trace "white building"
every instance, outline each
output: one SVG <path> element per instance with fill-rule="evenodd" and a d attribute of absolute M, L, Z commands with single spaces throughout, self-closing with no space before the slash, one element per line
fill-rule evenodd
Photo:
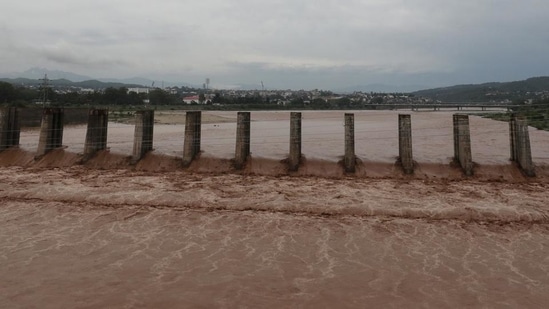
<path fill-rule="evenodd" d="M 134 88 L 128 88 L 128 93 L 133 92 L 138 93 L 136 94 L 142 93 L 144 93 L 148 94 L 149 92 L 149 88 L 141 88 L 138 87 Z"/>

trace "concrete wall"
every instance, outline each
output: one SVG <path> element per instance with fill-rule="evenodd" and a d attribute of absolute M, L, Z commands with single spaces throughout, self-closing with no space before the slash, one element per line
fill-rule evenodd
<path fill-rule="evenodd" d="M 17 108 L 13 107 L 0 109 L 0 152 L 11 147 L 19 145 L 20 137 L 20 126 L 19 113 Z"/>
<path fill-rule="evenodd" d="M 132 161 L 136 162 L 142 158 L 145 154 L 153 149 L 153 139 L 154 117 L 154 110 L 143 110 L 141 111 L 137 111 L 135 115 L 134 145 L 133 150 Z"/>
<path fill-rule="evenodd" d="M 235 152 L 235 165 L 236 169 L 242 169 L 244 166 L 250 154 L 250 146 L 251 124 L 251 116 L 250 112 L 238 112 L 237 117 L 236 147 Z"/>
<path fill-rule="evenodd" d="M 454 154 L 456 162 L 458 162 L 463 170 L 465 175 L 469 176 L 473 175 L 473 166 L 471 146 L 470 136 L 469 121 L 469 116 L 462 114 L 453 114 L 454 136 Z"/>
<path fill-rule="evenodd" d="M 510 138 L 511 160 L 516 162 L 525 175 L 531 177 L 535 177 L 535 169 L 532 160 L 530 141 L 527 121 L 525 117 L 514 115 L 512 115 L 510 122 Z"/>
<path fill-rule="evenodd" d="M 186 114 L 185 131 L 185 135 L 183 151 L 183 166 L 188 167 L 200 152 L 201 148 L 201 111 L 188 111 Z"/>
<path fill-rule="evenodd" d="M 355 137 L 354 114 L 347 113 L 344 115 L 345 129 L 345 148 L 344 165 L 346 173 L 355 173 L 356 169 L 356 165 L 355 142 Z"/>
<path fill-rule="evenodd" d="M 41 129 L 40 134 L 39 143 L 36 155 L 39 156 L 45 155 L 47 153 L 51 150 L 62 146 L 63 134 L 64 110 L 63 108 L 44 108 L 42 116 Z"/>
<path fill-rule="evenodd" d="M 398 120 L 399 136 L 399 161 L 403 169 L 406 174 L 412 174 L 414 171 L 414 167 L 412 149 L 412 139 L 411 120 L 411 116 L 406 114 L 399 114 Z"/>
<path fill-rule="evenodd" d="M 297 171 L 301 162 L 302 151 L 302 114 L 299 112 L 292 112 L 290 116 L 290 145 L 288 165 L 289 171 Z"/>
<path fill-rule="evenodd" d="M 84 150 L 84 156 L 87 157 L 93 156 L 97 151 L 106 149 L 107 142 L 108 120 L 108 110 L 104 109 L 90 109 L 89 114 L 88 123 L 86 135 L 86 140 Z"/>

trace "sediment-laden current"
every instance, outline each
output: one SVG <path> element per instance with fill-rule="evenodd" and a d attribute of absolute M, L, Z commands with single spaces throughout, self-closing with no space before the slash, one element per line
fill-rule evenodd
<path fill-rule="evenodd" d="M 34 158 L 38 130 L 23 130 L 21 147 L 0 152 L 0 308 L 345 308 L 545 308 L 549 302 L 549 133 L 531 129 L 532 151 L 538 177 L 528 179 L 509 160 L 508 124 L 474 117 L 470 118 L 475 176 L 466 178 L 451 162 L 452 142 L 451 113 L 415 113 L 412 117 L 416 173 L 406 177 L 394 163 L 397 150 L 396 112 L 357 113 L 357 155 L 360 159 L 356 175 L 346 175 L 337 163 L 343 153 L 343 130 L 341 113 L 332 112 L 304 113 L 304 160 L 297 173 L 287 173 L 283 160 L 288 153 L 287 113 L 252 113 L 252 156 L 243 171 L 235 171 L 230 163 L 234 148 L 234 114 L 224 113 L 204 118 L 202 155 L 186 170 L 181 167 L 183 128 L 179 122 L 155 126 L 155 150 L 133 166 L 130 162 L 133 126 L 110 123 L 108 149 L 86 162 L 80 162 L 86 127 L 67 127 L 64 131 L 64 149 L 56 149 L 41 158 Z"/>
<path fill-rule="evenodd" d="M 549 302 L 549 191 L 546 183 L 491 183 L 472 181 L 443 182 L 438 181 L 382 179 L 334 179 L 290 177 L 185 174 L 181 172 L 151 173 L 126 170 L 90 170 L 84 167 L 44 170 L 5 167 L 0 170 L 0 248 L 1 306 L 6 308 L 191 307 L 265 307 L 269 308 L 294 307 L 459 307 L 542 308 Z"/>

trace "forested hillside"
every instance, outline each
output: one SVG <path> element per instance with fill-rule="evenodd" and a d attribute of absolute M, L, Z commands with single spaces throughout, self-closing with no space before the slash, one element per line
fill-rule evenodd
<path fill-rule="evenodd" d="M 549 77 L 536 77 L 521 81 L 500 83 L 494 82 L 490 83 L 478 84 L 460 85 L 449 87 L 424 90 L 414 92 L 414 95 L 426 97 L 443 102 L 486 102 L 493 101 L 500 102 L 508 100 L 513 101 L 517 100 L 538 99 L 543 99 L 549 96 Z"/>

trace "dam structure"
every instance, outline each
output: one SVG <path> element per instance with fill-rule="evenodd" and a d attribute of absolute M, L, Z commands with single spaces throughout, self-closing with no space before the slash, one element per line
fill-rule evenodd
<path fill-rule="evenodd" d="M 421 158 L 415 158 L 413 154 L 422 152 L 422 148 L 431 147 L 428 143 L 430 136 L 423 134 L 421 144 L 414 144 L 416 131 L 412 130 L 415 116 L 423 113 L 386 113 L 382 116 L 393 123 L 382 130 L 368 120 L 355 119 L 356 114 L 362 117 L 375 117 L 380 114 L 364 112 L 330 112 L 330 118 L 324 121 L 322 112 L 238 112 L 234 114 L 223 113 L 226 118 L 212 119 L 216 112 L 181 111 L 180 134 L 171 133 L 168 141 L 165 136 L 161 144 L 169 142 L 171 147 L 179 147 L 180 151 L 173 151 L 167 154 L 180 163 L 180 168 L 193 170 L 196 161 L 201 161 L 205 155 L 204 146 L 212 145 L 218 149 L 223 148 L 223 155 L 217 157 L 223 162 L 221 170 L 246 171 L 253 173 L 254 168 L 261 159 L 270 158 L 271 162 L 263 163 L 277 169 L 279 174 L 302 175 L 304 167 L 310 172 L 313 168 L 306 168 L 307 164 L 321 161 L 324 166 L 338 174 L 358 177 L 372 175 L 368 168 L 378 161 L 359 151 L 364 149 L 381 147 L 375 143 L 388 144 L 381 151 L 392 155 L 393 161 L 385 158 L 382 165 L 387 169 L 391 169 L 391 174 L 414 175 L 417 167 L 433 161 L 422 162 Z M 109 111 L 105 109 L 87 109 L 87 126 L 77 125 L 64 125 L 67 118 L 64 108 L 44 108 L 41 114 L 40 126 L 35 153 L 35 162 L 53 150 L 74 151 L 72 147 L 64 145 L 64 133 L 71 130 L 86 131 L 81 142 L 72 137 L 69 143 L 73 145 L 81 143 L 83 150 L 75 153 L 81 156 L 79 162 L 84 163 L 105 152 L 111 153 L 118 144 L 132 144 L 131 153 L 118 153 L 129 156 L 128 165 L 137 166 L 150 152 L 157 153 L 162 146 L 155 147 L 155 127 L 166 128 L 165 124 L 155 122 L 155 110 L 138 110 L 133 113 L 126 125 L 109 122 Z M 444 145 L 453 145 L 453 154 L 448 152 L 448 165 L 439 161 L 438 165 L 459 171 L 462 178 L 473 176 L 477 168 L 472 141 L 478 131 L 470 129 L 470 115 L 461 113 L 446 113 L 436 117 L 447 117 L 441 123 L 453 128 Z M 533 159 L 529 128 L 525 118 L 513 114 L 507 132 L 490 132 L 500 139 L 508 135 L 509 156 L 506 163 L 498 162 L 500 166 L 508 165 L 507 169 L 514 168 L 527 177 L 536 177 L 536 165 L 544 166 L 545 162 L 537 162 Z M 21 124 L 29 121 L 20 116 L 21 112 L 16 108 L 5 108 L 0 111 L 0 152 L 16 148 L 32 148 L 31 134 L 25 137 L 25 146 L 19 145 Z M 254 138 L 256 123 L 264 133 L 269 131 L 265 126 L 276 123 L 277 127 L 270 131 L 277 134 Z M 111 132 L 123 127 L 133 126 L 133 137 L 114 134 L 114 138 L 109 139 Z M 306 146 L 311 136 L 317 146 L 328 145 L 331 157 L 323 154 L 322 149 Z M 276 120 L 254 120 L 255 113 L 263 113 L 263 117 L 275 117 Z M 437 128 L 422 128 L 423 132 L 429 131 L 433 138 L 441 136 L 432 132 Z M 216 160 L 216 154 L 207 154 L 210 161 Z M 283 131 L 287 131 L 285 147 L 283 141 Z M 265 155 L 268 149 L 274 149 L 273 153 Z M 198 170 L 207 171 L 207 167 L 202 166 Z M 311 116 L 311 124 L 304 123 Z M 203 130 L 208 134 L 203 139 Z M 288 120 L 284 129 L 284 118 Z M 231 147 L 235 152 L 229 154 Z M 328 130 L 333 127 L 334 133 Z M 327 137 L 324 143 L 322 136 Z M 283 148 L 287 149 L 284 155 Z"/>
<path fill-rule="evenodd" d="M 540 308 L 549 302 L 549 203 L 549 132 L 530 127 L 521 115 L 510 115 L 511 122 L 496 121 L 461 111 L 215 111 L 159 110 L 117 111 L 52 107 L 47 109 L 0 109 L 0 242 L 2 258 L 0 298 L 7 307 L 83 308 L 248 307 L 267 308 L 308 307 L 437 308 Z"/>

